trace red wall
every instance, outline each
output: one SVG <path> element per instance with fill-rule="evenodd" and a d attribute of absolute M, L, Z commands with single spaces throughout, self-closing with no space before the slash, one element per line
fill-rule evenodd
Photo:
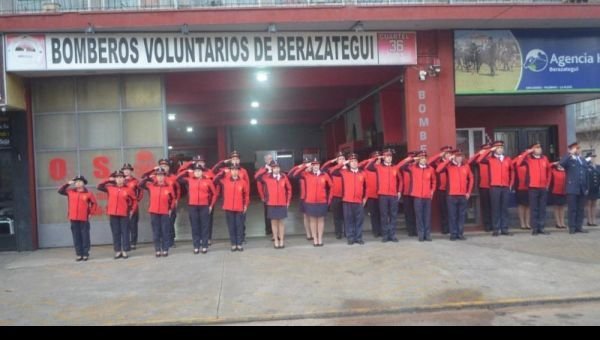
<path fill-rule="evenodd" d="M 494 129 L 505 127 L 513 127 L 558 126 L 558 139 L 557 143 L 560 147 L 568 145 L 566 126 L 566 109 L 563 105 L 556 107 L 470 107 L 456 108 L 456 128 L 467 128 L 484 127 L 488 135 L 493 138 Z M 559 148 L 559 155 L 565 151 Z"/>

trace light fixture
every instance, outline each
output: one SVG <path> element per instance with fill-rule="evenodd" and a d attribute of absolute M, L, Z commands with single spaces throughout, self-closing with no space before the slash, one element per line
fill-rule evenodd
<path fill-rule="evenodd" d="M 250 122 L 251 125 L 257 125 L 258 123 L 257 119 L 251 119 Z"/>
<path fill-rule="evenodd" d="M 275 33 L 277 32 L 277 28 L 275 24 L 272 23 L 268 25 L 268 32 L 271 33 Z"/>
<path fill-rule="evenodd" d="M 90 23 L 88 23 L 88 25 L 86 29 L 85 28 L 85 33 L 88 34 L 95 34 L 95 30 L 94 26 Z"/>
<path fill-rule="evenodd" d="M 173 146 L 168 146 L 168 150 L 172 150 L 173 148 Z"/>
<path fill-rule="evenodd" d="M 361 21 L 357 21 L 350 29 L 356 32 L 364 32 L 364 26 L 362 22 Z"/>
<path fill-rule="evenodd" d="M 171 121 L 175 121 L 176 119 L 176 114 L 174 113 L 169 113 L 168 116 L 168 120 Z"/>
<path fill-rule="evenodd" d="M 252 101 L 251 103 L 251 107 L 254 108 L 258 108 L 260 107 L 260 103 L 257 101 Z"/>
<path fill-rule="evenodd" d="M 189 126 L 186 128 L 186 130 L 188 133 L 192 133 L 194 131 L 193 127 Z"/>
<path fill-rule="evenodd" d="M 185 35 L 188 35 L 190 32 L 189 28 L 187 24 L 183 24 L 181 27 L 181 33 Z"/>
<path fill-rule="evenodd" d="M 266 82 L 268 79 L 268 73 L 264 71 L 260 71 L 256 73 L 256 77 L 257 81 L 262 82 Z"/>

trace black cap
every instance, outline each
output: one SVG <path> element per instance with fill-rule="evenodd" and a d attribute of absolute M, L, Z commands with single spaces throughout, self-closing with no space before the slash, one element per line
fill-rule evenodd
<path fill-rule="evenodd" d="M 170 161 L 167 159 L 160 159 L 158 162 L 159 165 L 169 165 L 170 167 Z"/>
<path fill-rule="evenodd" d="M 568 146 L 569 149 L 576 147 L 580 146 L 579 145 L 578 142 L 575 142 L 570 144 Z"/>
<path fill-rule="evenodd" d="M 382 154 L 380 152 L 376 150 L 376 151 L 371 152 L 370 154 L 370 158 L 373 158 L 378 157 Z"/>
<path fill-rule="evenodd" d="M 122 170 L 129 170 L 134 171 L 134 170 L 133 166 L 129 163 L 124 163 L 121 169 Z"/>
<path fill-rule="evenodd" d="M 395 150 L 391 148 L 387 148 L 383 150 L 383 154 L 384 156 L 386 155 L 390 155 L 390 156 L 394 154 L 395 152 Z"/>
<path fill-rule="evenodd" d="M 192 170 L 197 170 L 206 171 L 205 168 L 206 167 L 204 167 L 199 164 L 195 164 L 192 166 Z"/>
<path fill-rule="evenodd" d="M 280 167 L 279 163 L 273 160 L 273 162 L 272 160 L 269 164 L 269 166 L 272 168 L 276 167 L 278 168 Z"/>
<path fill-rule="evenodd" d="M 336 153 L 335 156 L 336 158 L 341 157 L 345 157 L 344 153 L 341 151 L 340 151 Z"/>
<path fill-rule="evenodd" d="M 351 153 L 348 158 L 348 160 L 358 160 L 358 155 L 355 153 Z"/>
<path fill-rule="evenodd" d="M 230 155 L 230 158 L 240 158 L 240 154 L 239 152 L 234 150 Z"/>
<path fill-rule="evenodd" d="M 494 141 L 492 145 L 492 147 L 504 147 L 505 144 L 504 141 L 503 141 L 497 140 L 499 141 Z"/>
<path fill-rule="evenodd" d="M 123 171 L 118 170 L 114 172 L 111 175 L 111 177 L 121 177 L 125 178 L 126 177 Z"/>
<path fill-rule="evenodd" d="M 452 146 L 448 145 L 441 147 L 440 150 L 442 152 L 451 152 L 454 148 Z"/>
<path fill-rule="evenodd" d="M 536 147 L 541 147 L 541 143 L 540 142 L 536 142 L 532 144 L 531 144 L 529 148 L 529 149 L 538 148 Z"/>
<path fill-rule="evenodd" d="M 167 172 L 163 169 L 159 169 L 155 171 L 155 175 L 167 175 Z"/>
<path fill-rule="evenodd" d="M 192 161 L 197 162 L 205 161 L 205 159 L 203 155 L 197 155 L 192 158 Z"/>
<path fill-rule="evenodd" d="M 82 181 L 86 186 L 88 183 L 87 179 L 83 176 L 81 175 L 79 175 L 75 177 L 71 180 L 74 181 Z"/>

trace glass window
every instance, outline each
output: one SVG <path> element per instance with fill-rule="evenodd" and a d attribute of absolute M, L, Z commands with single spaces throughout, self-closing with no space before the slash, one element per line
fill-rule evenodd
<path fill-rule="evenodd" d="M 145 108 L 162 109 L 162 99 L 161 80 L 160 76 L 152 75 L 135 75 L 133 76 L 128 76 L 124 77 L 124 107 L 127 109 L 143 109 Z"/>
<path fill-rule="evenodd" d="M 112 112 L 108 113 L 102 112 L 100 113 L 90 113 L 80 114 L 79 119 L 80 142 L 79 145 L 80 148 L 104 148 L 121 147 L 121 121 L 120 114 Z"/>
<path fill-rule="evenodd" d="M 40 224 L 48 224 L 67 223 L 68 219 L 67 215 L 68 211 L 67 197 L 58 194 L 57 189 L 38 190 L 37 200 L 39 219 Z"/>
<path fill-rule="evenodd" d="M 42 188 L 55 187 L 57 188 L 74 177 L 79 174 L 77 160 L 77 154 L 76 150 L 71 152 L 38 152 L 36 155 L 36 169 L 37 185 Z"/>
<path fill-rule="evenodd" d="M 109 110 L 116 110 L 120 108 L 119 84 L 118 77 L 83 77 L 78 79 L 77 84 L 77 91 L 78 111 L 84 111 Z"/>
<path fill-rule="evenodd" d="M 47 79 L 39 80 L 34 83 L 33 100 L 35 107 L 35 113 L 60 112 L 70 112 L 75 111 L 74 78 L 51 78 Z"/>
<path fill-rule="evenodd" d="M 118 170 L 122 164 L 121 153 L 120 149 L 116 149 L 114 150 L 105 150 L 83 151 L 80 152 L 81 173 L 88 178 L 90 184 L 95 186 L 99 182 L 108 178 L 113 171 Z"/>
<path fill-rule="evenodd" d="M 142 148 L 138 149 L 125 149 L 125 161 L 133 165 L 136 177 L 140 178 L 144 172 L 146 172 L 157 166 L 158 160 L 164 157 L 164 149 L 160 148 Z"/>
<path fill-rule="evenodd" d="M 54 114 L 50 115 L 35 116 L 35 142 L 37 150 L 44 149 L 63 149 L 76 148 L 77 144 L 76 121 L 76 116 L 72 114 Z"/>
<path fill-rule="evenodd" d="M 148 112 L 123 112 L 124 146 L 147 146 L 164 145 L 163 114 L 161 111 L 150 111 Z"/>

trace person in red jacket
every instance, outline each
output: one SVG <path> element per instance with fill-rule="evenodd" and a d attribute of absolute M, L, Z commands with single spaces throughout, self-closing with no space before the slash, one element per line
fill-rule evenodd
<path fill-rule="evenodd" d="M 107 213 L 109 216 L 115 254 L 114 259 L 124 258 L 128 258 L 127 252 L 131 251 L 130 237 L 130 233 L 129 229 L 131 216 L 137 209 L 138 202 L 135 194 L 125 183 L 125 174 L 121 171 L 117 171 L 112 174 L 110 178 L 98 184 L 97 189 L 108 194 L 108 200 Z"/>
<path fill-rule="evenodd" d="M 468 204 L 474 184 L 474 178 L 469 165 L 464 160 L 464 153 L 460 150 L 452 150 L 452 154 L 449 158 L 438 165 L 436 169 L 437 173 L 445 173 L 447 182 L 446 184 L 447 194 L 447 205 L 450 228 L 450 241 L 461 240 L 467 240 L 464 236 L 464 226 Z"/>
<path fill-rule="evenodd" d="M 326 173 L 321 171 L 320 163 L 316 158 L 313 161 L 305 166 L 311 171 L 300 171 L 299 175 L 304 181 L 306 190 L 305 193 L 305 209 L 306 213 L 309 217 L 309 221 L 313 238 L 313 247 L 319 247 L 324 245 L 322 238 L 324 230 L 324 222 L 330 205 L 332 200 L 332 194 L 331 189 L 333 184 L 331 177 Z"/>
<path fill-rule="evenodd" d="M 267 209 L 267 218 L 271 223 L 274 246 L 275 249 L 281 249 L 285 248 L 285 228 L 284 221 L 287 216 L 289 206 L 291 202 L 292 192 L 292 188 L 287 176 L 281 172 L 280 165 L 272 160 L 258 178 L 258 182 L 261 187 L 263 201 Z"/>
<path fill-rule="evenodd" d="M 148 190 L 150 199 L 150 204 L 148 210 L 150 214 L 153 233 L 153 238 L 156 255 L 156 257 L 167 257 L 169 249 L 171 245 L 170 226 L 170 215 L 174 213 L 177 197 L 174 187 L 166 181 L 167 172 L 161 168 L 156 170 L 154 174 L 144 178 L 139 185 L 140 189 Z"/>
<path fill-rule="evenodd" d="M 247 170 L 241 166 L 241 162 L 240 153 L 234 150 L 230 155 L 230 158 L 225 160 L 220 161 L 213 166 L 212 170 L 216 177 L 221 171 L 225 171 L 225 176 L 228 177 L 230 176 L 229 169 L 232 165 L 238 167 L 238 174 L 240 178 L 247 186 L 247 190 L 250 194 L 250 178 Z M 245 239 L 246 237 L 246 213 L 241 216 L 242 220 L 243 230 L 242 243 L 246 243 Z"/>
<path fill-rule="evenodd" d="M 491 203 L 489 179 L 489 169 L 487 163 L 481 163 L 482 158 L 487 154 L 487 152 L 491 147 L 491 143 L 486 143 L 481 146 L 479 151 L 476 153 L 469 159 L 468 164 L 473 166 L 473 167 L 477 172 L 479 180 L 478 188 L 479 192 L 479 199 L 481 215 L 481 220 L 483 224 L 485 231 L 490 232 L 493 230 L 491 211 Z"/>
<path fill-rule="evenodd" d="M 220 172 L 215 178 L 214 183 L 221 187 L 220 192 L 223 196 L 223 210 L 225 211 L 229 234 L 232 252 L 244 250 L 242 245 L 244 241 L 244 217 L 247 211 L 250 201 L 249 186 L 245 180 L 240 175 L 240 166 L 232 164 L 229 169 Z"/>
<path fill-rule="evenodd" d="M 521 164 L 519 158 L 515 158 L 513 161 L 513 170 L 515 174 L 515 179 L 516 197 L 518 213 L 521 229 L 531 229 L 530 222 L 529 196 L 528 192 L 527 179 L 527 170 L 526 166 Z"/>
<path fill-rule="evenodd" d="M 131 249 L 134 250 L 137 248 L 138 235 L 139 215 L 139 204 L 144 198 L 143 191 L 139 187 L 139 182 L 132 174 L 134 170 L 133 165 L 127 163 L 122 166 L 121 170 L 125 175 L 125 184 L 131 191 L 135 193 L 137 199 L 137 203 L 136 207 L 131 216 L 129 228 L 130 232 Z"/>
<path fill-rule="evenodd" d="M 381 213 L 379 207 L 379 197 L 377 191 L 377 172 L 371 169 L 367 169 L 367 166 L 372 159 L 375 159 L 375 166 L 381 163 L 380 155 L 379 151 L 374 151 L 370 154 L 370 158 L 359 163 L 359 169 L 365 172 L 367 180 L 367 200 L 366 207 L 370 218 L 373 236 L 377 238 L 382 236 L 381 219 Z"/>
<path fill-rule="evenodd" d="M 304 178 L 300 176 L 302 172 L 307 172 L 311 170 L 307 165 L 310 164 L 310 159 L 305 159 L 303 163 L 296 166 L 291 169 L 288 175 L 290 178 L 298 180 L 300 191 L 300 198 L 299 207 L 300 211 L 303 216 L 304 227 L 305 227 L 306 238 L 309 242 L 313 240 L 313 236 L 311 232 L 310 223 L 310 219 L 305 210 L 306 188 Z"/>
<path fill-rule="evenodd" d="M 212 179 L 204 175 L 206 169 L 196 162 L 191 167 L 184 172 L 179 172 L 178 179 L 181 185 L 187 187 L 188 197 L 188 210 L 191 226 L 193 246 L 193 253 L 197 254 L 201 253 L 206 254 L 208 250 L 209 230 L 210 215 L 212 212 L 217 199 L 217 192 Z"/>
<path fill-rule="evenodd" d="M 270 165 L 273 161 L 273 155 L 270 153 L 268 153 L 263 157 L 264 161 L 264 165 L 255 173 L 255 177 L 257 189 L 257 191 L 262 202 L 265 202 L 264 198 L 263 185 L 259 180 L 260 177 L 267 172 L 271 173 Z M 270 219 L 268 217 L 268 208 L 267 204 L 263 204 L 263 213 L 265 225 L 265 235 L 273 235 L 273 241 L 275 241 L 275 237 L 273 234 L 272 224 Z"/>
<path fill-rule="evenodd" d="M 97 202 L 93 193 L 87 190 L 85 186 L 89 182 L 81 175 L 74 178 L 70 181 L 59 188 L 58 193 L 68 198 L 68 217 L 71 224 L 71 228 L 76 256 L 76 262 L 89 260 L 90 242 L 90 225 L 89 221 L 90 215 L 97 209 Z M 73 185 L 76 187 L 70 189 L 68 188 Z"/>
<path fill-rule="evenodd" d="M 363 245 L 364 243 L 362 235 L 363 231 L 364 215 L 364 209 L 367 199 L 367 177 L 365 172 L 359 169 L 358 164 L 358 155 L 352 152 L 349 156 L 347 161 L 332 168 L 331 171 L 333 178 L 339 177 L 342 181 L 342 197 L 344 217 L 345 231 L 348 245 L 358 244 Z"/>
<path fill-rule="evenodd" d="M 518 165 L 526 167 L 526 183 L 528 190 L 528 199 L 531 213 L 530 222 L 532 226 L 532 235 L 547 235 L 550 233 L 544 230 L 546 218 L 546 211 L 548 190 L 550 183 L 551 171 L 551 165 L 546 156 L 543 155 L 542 150 L 541 143 L 537 142 L 530 146 L 529 149 L 517 157 Z"/>
<path fill-rule="evenodd" d="M 427 153 L 422 151 L 415 156 L 416 164 L 408 164 L 404 166 L 410 177 L 410 184 L 409 193 L 414 199 L 414 205 L 417 227 L 418 238 L 420 242 L 427 241 L 432 241 L 431 234 L 431 204 L 436 188 L 436 176 L 435 169 L 428 165 Z"/>
<path fill-rule="evenodd" d="M 448 207 L 447 200 L 447 183 L 446 172 L 444 171 L 437 174 L 437 189 L 434 195 L 434 201 L 440 212 L 441 219 L 442 233 L 445 235 L 449 233 Z M 454 148 L 448 145 L 441 148 L 439 154 L 435 155 L 428 160 L 430 166 L 435 169 L 442 163 L 448 160 Z"/>
<path fill-rule="evenodd" d="M 409 167 L 401 167 L 402 189 L 402 199 L 403 211 L 405 216 L 405 220 L 407 231 L 409 237 L 417 237 L 417 229 L 415 212 L 414 207 L 414 198 L 410 194 L 411 181 L 410 172 L 408 171 Z M 419 151 L 409 151 L 405 159 L 406 163 L 414 163 L 414 156 L 421 152 Z"/>
<path fill-rule="evenodd" d="M 498 236 L 500 235 L 513 236 L 508 230 L 508 221 L 509 215 L 508 211 L 509 195 L 512 190 L 514 183 L 514 169 L 511 158 L 504 155 L 504 141 L 495 141 L 491 149 L 486 152 L 480 162 L 484 163 L 488 165 L 491 202 L 492 210 L 492 221 L 494 229 L 493 236 Z"/>
<path fill-rule="evenodd" d="M 340 239 L 346 236 L 344 233 L 344 217 L 342 201 L 342 181 L 340 177 L 332 177 L 332 195 L 331 210 L 333 215 L 335 230 L 336 239 Z M 337 166 L 344 163 L 347 160 L 342 152 L 338 152 L 335 158 L 324 163 L 321 169 L 327 173 L 331 176 L 331 174 L 329 171 L 332 167 Z"/>
<path fill-rule="evenodd" d="M 551 176 L 549 190 L 551 194 L 551 202 L 554 206 L 554 215 L 557 229 L 566 229 L 567 227 L 564 222 L 565 218 L 565 205 L 567 204 L 566 189 L 566 173 L 564 168 L 557 162 L 551 164 Z"/>

